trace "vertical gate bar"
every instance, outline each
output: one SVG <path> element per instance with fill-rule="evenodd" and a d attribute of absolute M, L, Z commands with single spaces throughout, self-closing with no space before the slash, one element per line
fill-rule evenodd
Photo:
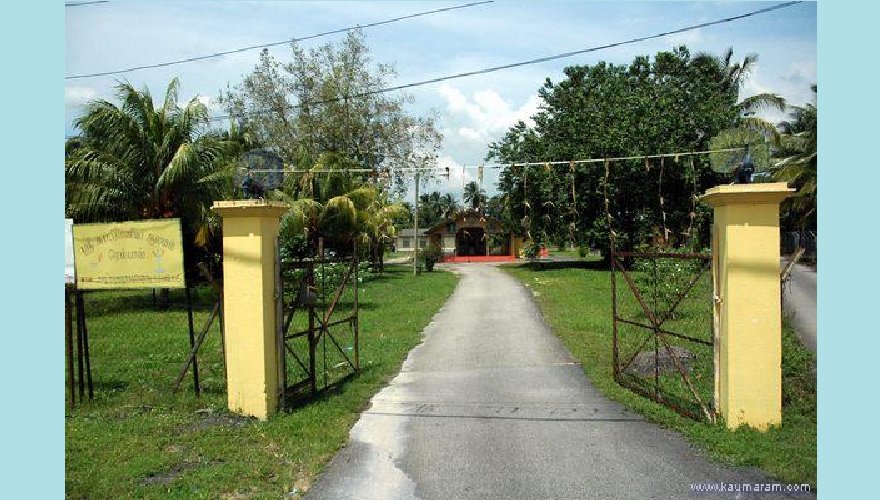
<path fill-rule="evenodd" d="M 322 389 L 327 387 L 327 370 L 326 347 L 326 336 L 328 333 L 326 323 L 329 318 L 325 316 L 327 307 L 326 300 L 326 281 L 327 269 L 324 248 L 323 236 L 319 240 L 319 251 L 320 257 L 322 278 L 321 291 L 321 314 L 326 317 L 321 326 L 322 331 L 320 338 L 322 341 L 322 364 L 323 384 Z"/>
<path fill-rule="evenodd" d="M 616 280 L 616 266 L 615 262 L 617 258 L 612 245 L 611 252 L 611 272 L 612 294 L 613 329 L 613 374 L 616 381 L 620 379 L 618 327 L 618 304 L 616 291 L 617 287 Z"/>
<path fill-rule="evenodd" d="M 85 368 L 89 399 L 93 399 L 93 384 L 90 363 L 90 358 L 89 341 L 85 311 L 83 292 L 79 292 L 78 299 L 80 304 L 79 308 L 82 316 L 82 328 L 83 350 L 85 364 Z"/>
<path fill-rule="evenodd" d="M 65 342 L 67 358 L 67 366 L 69 401 L 70 407 L 74 407 L 76 402 L 75 393 L 75 375 L 74 364 L 73 341 L 73 315 L 72 306 L 70 302 L 71 288 L 66 285 L 65 290 Z"/>
<path fill-rule="evenodd" d="M 310 383 L 311 391 L 313 395 L 317 393 L 317 388 L 315 354 L 315 307 L 317 300 L 317 291 L 315 288 L 315 279 L 314 274 L 315 264 L 314 260 L 308 263 L 307 271 L 308 273 L 308 291 L 315 290 L 314 298 L 308 294 L 308 332 L 309 354 L 309 373 L 308 375 Z"/>
<path fill-rule="evenodd" d="M 219 292 L 218 305 L 218 316 L 220 335 L 220 346 L 224 372 L 224 381 L 228 381 L 227 363 L 225 345 L 225 337 L 224 316 L 223 287 L 221 282 L 218 288 Z"/>
<path fill-rule="evenodd" d="M 653 325 L 654 347 L 654 388 L 655 398 L 659 400 L 660 396 L 659 377 L 659 339 L 658 341 L 659 327 L 658 322 L 654 322 Z M 653 288 L 652 293 L 653 309 L 653 313 L 656 318 L 658 309 L 658 291 L 657 289 L 659 277 L 659 272 L 657 259 L 656 255 L 653 259 Z"/>
<path fill-rule="evenodd" d="M 284 408 L 284 396 L 287 385 L 286 374 L 285 333 L 283 327 L 283 312 L 284 307 L 283 292 L 283 274 L 281 270 L 280 238 L 276 238 L 275 243 L 275 309 L 276 337 L 276 355 L 278 387 L 277 388 L 278 404 L 279 408 Z"/>
<path fill-rule="evenodd" d="M 193 308 L 190 287 L 190 283 L 185 283 L 185 292 L 187 304 L 188 327 L 189 331 L 189 340 L 191 349 L 195 348 L 195 341 L 193 319 Z M 192 361 L 194 388 L 195 393 L 198 397 L 200 394 L 200 388 L 197 358 L 197 352 L 195 352 Z"/>
<path fill-rule="evenodd" d="M 83 401 L 85 392 L 84 358 L 83 349 L 83 313 L 81 309 L 80 291 L 76 289 L 74 300 L 76 315 L 77 343 L 77 360 L 78 382 L 78 389 L 80 401 Z"/>
<path fill-rule="evenodd" d="M 713 224 L 710 227 L 711 255 L 711 267 L 710 271 L 712 275 L 712 299 L 713 357 L 714 364 L 713 377 L 713 386 L 714 386 L 712 407 L 713 409 L 712 419 L 714 423 L 716 409 L 720 400 L 720 351 L 721 347 L 720 336 L 720 327 L 721 297 L 719 292 L 720 281 L 717 274 L 719 270 L 718 261 L 718 243 Z"/>
<path fill-rule="evenodd" d="M 353 286 L 353 300 L 354 306 L 353 335 L 355 366 L 356 371 L 360 372 L 359 353 L 359 308 L 358 299 L 359 277 L 359 253 L 357 240 L 354 241 L 354 279 L 352 284 Z"/>

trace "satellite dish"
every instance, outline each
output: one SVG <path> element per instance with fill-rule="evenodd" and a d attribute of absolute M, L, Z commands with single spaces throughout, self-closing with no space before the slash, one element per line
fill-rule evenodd
<path fill-rule="evenodd" d="M 253 191 L 257 193 L 268 191 L 280 188 L 284 181 L 283 164 L 283 159 L 274 149 L 268 148 L 249 150 L 242 155 L 239 168 L 235 172 L 235 180 L 236 186 L 253 186 Z"/>

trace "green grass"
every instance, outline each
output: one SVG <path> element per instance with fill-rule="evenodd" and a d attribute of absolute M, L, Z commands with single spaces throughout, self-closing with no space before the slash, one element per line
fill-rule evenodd
<path fill-rule="evenodd" d="M 551 257 L 566 257 L 581 260 L 595 260 L 598 258 L 593 254 L 588 254 L 584 257 L 580 257 L 580 251 L 576 249 L 573 250 L 569 249 L 561 251 L 554 247 L 547 248 Z"/>
<path fill-rule="evenodd" d="M 692 442 L 705 448 L 711 457 L 722 462 L 742 466 L 756 466 L 782 481 L 794 483 L 809 483 L 816 489 L 816 384 L 813 370 L 814 356 L 803 347 L 792 330 L 786 325 L 783 330 L 783 425 L 764 433 L 748 428 L 730 431 L 722 426 L 692 420 L 621 387 L 613 380 L 611 295 L 610 272 L 604 264 L 581 268 L 566 268 L 545 265 L 542 270 L 525 265 L 504 265 L 503 269 L 519 279 L 536 293 L 535 298 L 548 323 L 582 365 L 587 376 L 595 386 L 611 398 L 646 416 L 649 420 L 679 431 Z"/>
<path fill-rule="evenodd" d="M 410 251 L 406 252 L 400 251 L 394 252 L 388 251 L 384 253 L 384 258 L 386 261 L 390 259 L 403 258 L 401 257 L 411 258 L 413 253 Z"/>
<path fill-rule="evenodd" d="M 87 295 L 86 302 L 96 399 L 66 411 L 66 490 L 71 498 L 279 498 L 292 490 L 305 491 L 325 463 L 345 444 L 349 430 L 374 393 L 397 373 L 408 351 L 421 340 L 421 332 L 454 288 L 458 278 L 447 272 L 424 273 L 416 279 L 404 266 L 388 266 L 383 276 L 360 286 L 361 374 L 307 405 L 260 422 L 227 413 L 218 331 L 215 325 L 200 353 L 199 364 L 203 393 L 198 399 L 193 393 L 191 374 L 186 377 L 179 393 L 172 394 L 171 385 L 189 348 L 183 293 L 172 292 L 172 311 L 157 312 L 149 292 L 101 292 Z M 206 320 L 215 299 L 209 290 L 203 288 L 197 296 L 196 330 Z"/>

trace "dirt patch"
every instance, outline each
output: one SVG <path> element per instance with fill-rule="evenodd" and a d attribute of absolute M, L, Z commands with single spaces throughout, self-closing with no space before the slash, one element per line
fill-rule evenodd
<path fill-rule="evenodd" d="M 194 432 L 198 432 L 218 427 L 234 428 L 238 428 L 253 424 L 257 420 L 251 417 L 247 417 L 230 414 L 221 414 L 215 413 L 211 410 L 197 410 L 196 413 L 198 418 L 194 421 L 179 427 L 173 431 L 174 436 Z"/>
<path fill-rule="evenodd" d="M 198 465 L 191 463 L 184 463 L 180 464 L 176 464 L 169 471 L 152 473 L 146 477 L 140 483 L 145 486 L 153 486 L 157 485 L 162 486 L 168 486 L 175 480 L 186 472 L 188 470 L 193 469 Z"/>
<path fill-rule="evenodd" d="M 201 456 L 193 460 L 186 460 L 171 467 L 170 470 L 151 473 L 141 480 L 141 484 L 145 486 L 168 486 L 187 472 L 203 466 L 207 466 L 224 463 L 222 459 L 218 460 L 204 460 Z M 181 450 L 174 450 L 175 453 L 183 450 Z"/>

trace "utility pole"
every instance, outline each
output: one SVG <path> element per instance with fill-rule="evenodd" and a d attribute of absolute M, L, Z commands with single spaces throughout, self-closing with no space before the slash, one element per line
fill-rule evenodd
<path fill-rule="evenodd" d="M 420 176 L 419 171 L 416 171 L 415 176 L 415 188 L 414 211 L 414 238 L 415 242 L 414 244 L 413 269 L 414 275 L 417 275 L 419 250 L 419 236 L 418 232 L 419 220 L 418 214 L 419 206 L 419 182 Z"/>

